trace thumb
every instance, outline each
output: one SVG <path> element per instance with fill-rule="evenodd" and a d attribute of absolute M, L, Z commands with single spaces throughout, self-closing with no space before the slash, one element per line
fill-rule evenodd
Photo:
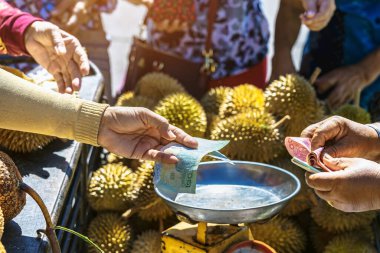
<path fill-rule="evenodd" d="M 319 191 L 330 191 L 332 190 L 335 183 L 336 177 L 335 172 L 320 172 L 322 173 L 317 173 L 309 175 L 305 177 L 307 185 L 312 188 Z"/>
<path fill-rule="evenodd" d="M 54 47 L 57 54 L 58 55 L 63 55 L 67 52 L 64 40 L 62 36 L 62 34 L 59 28 L 58 27 L 54 27 L 51 31 L 51 38 L 53 43 L 53 47 Z"/>
<path fill-rule="evenodd" d="M 317 1 L 313 0 L 303 0 L 302 2 L 305 10 L 305 14 L 304 14 L 306 18 L 312 18 L 316 15 L 317 11 Z"/>
<path fill-rule="evenodd" d="M 322 154 L 331 156 L 332 158 L 347 157 L 351 157 L 352 155 L 349 151 L 351 147 L 348 146 L 347 143 L 346 143 L 339 141 L 334 144 L 330 146 L 326 146 L 323 151 Z"/>

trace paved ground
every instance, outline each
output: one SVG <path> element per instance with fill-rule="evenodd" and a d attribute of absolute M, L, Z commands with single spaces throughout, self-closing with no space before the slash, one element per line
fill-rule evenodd
<path fill-rule="evenodd" d="M 103 14 L 103 22 L 106 30 L 111 41 L 111 45 L 109 51 L 111 59 L 112 79 L 112 84 L 114 92 L 119 86 L 124 78 L 127 65 L 127 60 L 131 39 L 133 35 L 138 34 L 139 30 L 139 25 L 141 22 L 146 11 L 144 7 L 138 7 L 131 4 L 124 0 L 120 0 L 117 9 L 111 14 Z M 274 30 L 275 16 L 277 12 L 279 0 L 262 0 L 263 4 L 263 9 L 269 21 L 272 35 L 274 34 Z M 298 65 L 299 63 L 300 55 L 307 32 L 305 28 L 303 28 L 296 45 L 293 50 L 293 57 Z M 269 44 L 271 45 L 269 55 L 271 57 L 273 53 L 272 43 L 273 45 L 273 35 Z"/>

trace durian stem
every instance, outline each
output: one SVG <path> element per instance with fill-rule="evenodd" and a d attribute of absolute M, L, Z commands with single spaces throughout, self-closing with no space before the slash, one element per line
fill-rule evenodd
<path fill-rule="evenodd" d="M 354 105 L 358 107 L 360 107 L 360 105 L 361 91 L 362 91 L 360 87 L 356 92 L 354 100 Z"/>
<path fill-rule="evenodd" d="M 286 121 L 291 119 L 292 118 L 288 115 L 285 116 L 280 120 L 270 127 L 272 127 L 272 129 L 277 128 L 286 122 Z"/>
<path fill-rule="evenodd" d="M 56 235 L 54 230 L 54 226 L 47 208 L 43 201 L 37 192 L 29 186 L 23 182 L 21 182 L 19 186 L 21 190 L 22 190 L 28 194 L 37 203 L 41 210 L 45 219 L 46 224 L 46 228 L 44 231 L 50 243 L 51 249 L 53 253 L 61 253 L 61 251 L 59 243 Z"/>
<path fill-rule="evenodd" d="M 310 84 L 312 84 L 313 85 L 317 79 L 321 72 L 322 71 L 321 68 L 317 67 L 313 72 L 310 78 L 309 79 Z"/>

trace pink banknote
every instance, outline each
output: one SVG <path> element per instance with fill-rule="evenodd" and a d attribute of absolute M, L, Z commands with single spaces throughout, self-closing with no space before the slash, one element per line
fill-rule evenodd
<path fill-rule="evenodd" d="M 316 150 L 312 151 L 311 150 L 311 143 L 309 138 L 293 137 L 286 137 L 285 140 L 285 145 L 290 155 L 304 162 L 305 162 L 311 166 L 318 168 L 320 168 L 325 171 L 332 171 L 325 165 L 324 164 L 321 155 L 323 148 L 320 148 Z"/>

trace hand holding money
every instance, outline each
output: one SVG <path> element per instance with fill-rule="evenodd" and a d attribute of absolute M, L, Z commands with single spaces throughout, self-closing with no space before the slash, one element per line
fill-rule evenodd
<path fill-rule="evenodd" d="M 222 160 L 230 161 L 224 155 L 217 151 L 228 145 L 229 141 L 214 141 L 197 138 L 198 144 L 198 148 L 194 149 L 186 147 L 185 146 L 174 142 L 167 145 L 162 148 L 161 151 L 167 154 L 174 155 L 180 161 L 176 164 L 166 164 L 156 163 L 155 170 L 154 183 L 157 188 L 165 189 L 175 193 L 195 193 L 196 187 L 196 179 L 198 166 L 203 157 L 209 154 L 213 157 Z"/>

